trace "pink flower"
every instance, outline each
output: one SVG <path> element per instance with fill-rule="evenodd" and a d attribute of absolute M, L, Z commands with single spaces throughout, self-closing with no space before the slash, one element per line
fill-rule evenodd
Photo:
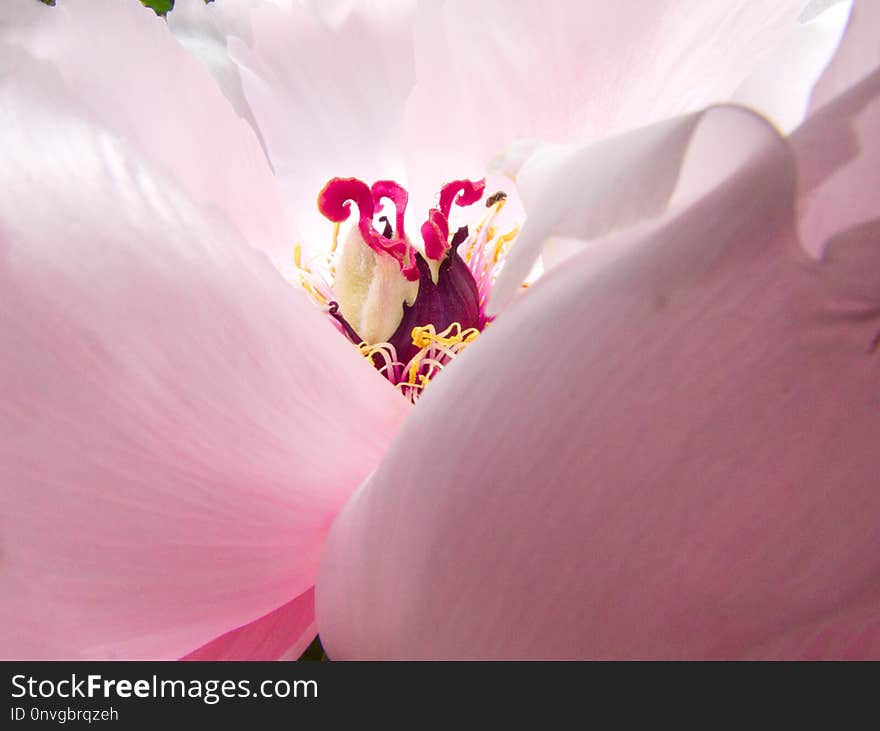
<path fill-rule="evenodd" d="M 276 658 L 297 656 L 317 630 L 333 658 L 526 657 L 880 657 L 880 513 L 875 434 L 880 423 L 880 238 L 877 124 L 880 120 L 880 63 L 872 33 L 879 19 L 873 3 L 839 4 L 801 23 L 802 2 L 444 3 L 308 10 L 297 2 L 178 3 L 167 26 L 133 1 L 65 0 L 53 9 L 18 0 L 0 11 L 0 181 L 0 569 L 3 657 L 181 657 Z M 504 213 L 522 230 L 479 294 L 477 324 L 494 319 L 411 407 L 300 289 L 293 243 L 306 262 L 320 262 L 333 229 L 314 204 L 331 178 L 395 182 L 408 190 L 407 212 L 380 241 L 368 217 L 351 228 L 354 244 L 396 261 L 375 300 L 359 299 L 358 317 L 379 317 L 402 302 L 411 239 L 444 261 L 457 224 L 477 220 L 432 198 L 445 183 L 486 178 L 484 198 L 499 188 L 511 199 Z M 520 286 L 539 258 L 545 274 L 526 291 Z"/>

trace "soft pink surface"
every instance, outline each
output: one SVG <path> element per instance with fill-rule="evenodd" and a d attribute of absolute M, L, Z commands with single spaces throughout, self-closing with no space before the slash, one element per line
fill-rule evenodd
<path fill-rule="evenodd" d="M 185 49 L 204 63 L 237 113 L 251 125 L 259 137 L 259 129 L 245 97 L 238 67 L 229 55 L 227 48 L 227 36 L 251 40 L 250 10 L 264 0 L 237 0 L 233 2 L 207 3 L 202 0 L 177 0 L 172 11 L 165 16 L 168 28 Z"/>
<path fill-rule="evenodd" d="M 778 44 L 752 61 L 753 71 L 734 92 L 730 100 L 758 110 L 774 122 L 785 134 L 798 126 L 804 118 L 810 103 L 813 87 L 837 49 L 851 11 L 851 2 L 841 0 L 808 22 L 792 23 L 790 28 L 781 33 Z"/>
<path fill-rule="evenodd" d="M 46 8 L 39 22 L 10 28 L 9 38 L 39 58 L 49 61 L 64 79 L 68 92 L 94 120 L 111 133 L 124 138 L 133 149 L 175 179 L 194 201 L 220 208 L 253 246 L 275 253 L 280 249 L 290 257 L 289 235 L 285 230 L 280 199 L 268 164 L 253 129 L 235 113 L 205 68 L 176 42 L 163 19 L 139 3 L 114 0 L 60 0 L 55 8 Z M 10 0 L 14 4 L 34 5 L 33 0 Z"/>
<path fill-rule="evenodd" d="M 312 586 L 319 548 L 332 518 L 354 488 L 375 467 L 404 412 L 405 403 L 338 333 L 301 293 L 284 282 L 262 254 L 252 249 L 218 210 L 202 210 L 158 167 L 141 159 L 137 143 L 126 144 L 99 124 L 50 65 L 0 46 L 5 74 L 0 80 L 0 189 L 0 353 L 0 646 L 4 657 L 177 657 L 288 602 Z"/>
<path fill-rule="evenodd" d="M 409 183 L 415 201 L 432 193 L 432 178 L 481 177 L 491 158 L 522 137 L 551 142 L 589 142 L 728 100 L 740 84 L 749 77 L 764 53 L 776 47 L 795 24 L 803 0 L 734 0 L 730 2 L 659 0 L 650 3 L 571 0 L 532 2 L 450 0 L 423 4 L 417 16 L 415 42 L 417 85 L 408 103 L 405 137 Z"/>
<path fill-rule="evenodd" d="M 316 599 L 321 637 L 332 658 L 587 658 L 880 657 L 880 499 L 877 464 L 880 291 L 849 275 L 854 261 L 876 273 L 880 267 L 877 236 L 851 237 L 824 262 L 810 261 L 796 237 L 795 160 L 786 144 L 768 133 L 752 137 L 756 155 L 710 195 L 643 231 L 598 241 L 542 280 L 504 314 L 431 388 L 417 405 L 378 471 L 354 496 L 335 523 L 321 560 Z M 875 150 L 863 150 L 865 164 L 880 165 Z"/>
<path fill-rule="evenodd" d="M 10 34 L 15 34 L 35 23 L 40 23 L 46 18 L 45 13 L 49 11 L 46 5 L 27 2 L 23 0 L 10 0 L 0 5 L 0 38 L 6 41 Z"/>
<path fill-rule="evenodd" d="M 271 661 L 283 659 L 296 660 L 308 646 L 316 635 L 314 608 L 314 588 L 310 588 L 303 594 L 254 622 L 226 633 L 207 644 L 188 654 L 181 659 L 202 661 L 233 660 Z"/>

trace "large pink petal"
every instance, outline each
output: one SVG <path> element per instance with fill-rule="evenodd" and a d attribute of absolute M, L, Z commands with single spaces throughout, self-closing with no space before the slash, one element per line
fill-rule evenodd
<path fill-rule="evenodd" d="M 789 149 L 779 140 L 719 189 L 647 234 L 629 233 L 588 248 L 534 286 L 429 388 L 374 476 L 359 490 L 336 521 L 322 558 L 315 601 L 322 639 L 332 658 L 625 657 L 878 657 L 876 618 L 880 612 L 880 492 L 877 488 L 879 294 L 841 287 L 832 265 L 806 258 L 795 233 L 795 176 Z M 876 236 L 847 240 L 865 266 L 880 269 Z"/>
<path fill-rule="evenodd" d="M 0 79 L 0 292 L 0 545 L 0 655 L 7 657 L 177 657 L 288 602 L 312 586 L 319 550 L 332 518 L 357 484 L 375 467 L 404 412 L 404 402 L 314 308 L 302 292 L 290 287 L 217 211 L 202 210 L 171 180 L 81 113 L 53 68 L 14 49 L 1 47 L 3 75 Z"/>
<path fill-rule="evenodd" d="M 233 56 L 241 65 L 241 76 L 247 100 L 255 116 L 284 196 L 284 203 L 307 252 L 326 249 L 330 242 L 330 226 L 317 212 L 316 197 L 329 178 L 354 176 L 369 181 L 393 178 L 402 180 L 403 166 L 399 141 L 405 101 L 414 81 L 412 53 L 410 2 L 328 3 L 296 2 L 285 8 L 262 5 L 251 14 L 252 40 L 231 38 L 228 45 Z"/>
<path fill-rule="evenodd" d="M 660 0 L 654 2 L 583 0 L 552 2 L 493 0 L 476 3 L 465 0 L 425 3 L 419 12 L 415 40 L 418 83 L 408 103 L 405 136 L 408 172 L 416 199 L 432 193 L 438 180 L 481 175 L 488 160 L 518 139 L 533 138 L 554 142 L 589 142 L 728 100 L 769 51 L 777 47 L 797 21 L 804 0 L 723 0 L 719 2 Z"/>
<path fill-rule="evenodd" d="M 139 3 L 114 0 L 59 0 L 56 7 L 46 9 L 40 22 L 18 28 L 9 35 L 36 56 L 54 64 L 71 91 L 100 123 L 175 178 L 193 200 L 220 208 L 240 230 L 251 245 L 272 252 L 280 262 L 291 257 L 292 242 L 285 226 L 278 192 L 265 156 L 250 126 L 236 114 L 204 67 L 175 41 L 164 20 Z M 15 3 L 33 4 L 31 0 L 11 0 Z"/>
<path fill-rule="evenodd" d="M 300 596 L 248 625 L 228 632 L 185 656 L 184 660 L 210 661 L 223 660 L 248 660 L 261 661 L 285 659 L 297 659 L 316 636 L 314 613 L 314 589 L 310 588 Z"/>

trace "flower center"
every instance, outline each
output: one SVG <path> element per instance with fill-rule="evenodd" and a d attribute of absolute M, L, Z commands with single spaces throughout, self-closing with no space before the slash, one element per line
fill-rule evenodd
<path fill-rule="evenodd" d="M 302 285 L 318 301 L 340 330 L 372 364 L 410 400 L 415 401 L 430 381 L 488 325 L 485 304 L 505 251 L 518 230 L 496 237 L 493 221 L 504 205 L 505 193 L 496 193 L 485 201 L 489 211 L 472 233 L 466 225 L 451 231 L 449 222 L 453 206 L 469 207 L 484 197 L 485 181 L 456 180 L 442 187 L 437 205 L 431 209 L 420 229 L 423 249 L 415 248 L 406 233 L 404 219 L 409 193 L 395 181 L 377 181 L 371 186 L 356 178 L 333 178 L 318 195 L 318 211 L 335 224 L 329 262 L 331 285 L 301 263 L 299 246 L 294 251 Z M 353 215 L 352 203 L 357 207 L 357 220 L 339 246 L 339 227 Z M 395 207 L 394 224 L 387 215 L 377 216 L 386 200 Z"/>

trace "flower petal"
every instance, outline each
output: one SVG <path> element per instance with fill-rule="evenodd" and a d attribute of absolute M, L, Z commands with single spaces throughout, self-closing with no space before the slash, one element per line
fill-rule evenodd
<path fill-rule="evenodd" d="M 0 122 L 4 131 L 0 153 L 0 285 L 4 302 L 0 315 L 0 645 L 2 656 L 173 658 L 279 607 L 312 586 L 319 548 L 332 518 L 353 489 L 375 467 L 404 412 L 404 402 L 299 292 L 287 284 L 261 253 L 250 249 L 216 209 L 203 211 L 163 172 L 140 160 L 130 147 L 80 113 L 63 80 L 47 64 L 0 45 Z"/>
<path fill-rule="evenodd" d="M 880 493 L 877 489 L 876 436 L 880 423 L 876 335 L 880 329 L 880 307 L 840 293 L 827 279 L 824 264 L 806 259 L 795 234 L 795 175 L 789 149 L 778 137 L 750 167 L 655 229 L 629 232 L 588 248 L 537 283 L 440 376 L 418 404 L 379 469 L 337 517 L 322 556 L 315 601 L 322 640 L 332 658 L 688 658 L 798 655 L 805 644 L 816 657 L 847 656 L 880 611 Z M 859 647 L 875 659 L 880 646 L 867 640 Z M 828 643 L 813 643 L 827 627 Z"/>
<path fill-rule="evenodd" d="M 880 120 L 880 67 L 872 73 L 815 112 L 808 122 L 793 134 L 791 143 L 797 155 L 803 201 L 801 208 L 800 228 L 805 247 L 815 256 L 820 255 L 827 241 L 844 229 L 859 225 L 876 217 L 880 206 L 880 145 L 876 133 Z"/>
<path fill-rule="evenodd" d="M 856 1 L 853 6 L 844 36 L 834 57 L 816 86 L 811 101 L 811 119 L 792 135 L 792 145 L 798 158 L 801 195 L 800 233 L 806 249 L 815 256 L 820 256 L 829 241 L 848 228 L 864 230 L 863 225 L 875 218 L 880 202 L 880 175 L 878 169 L 880 150 L 874 131 L 880 123 L 880 52 L 875 41 L 876 29 L 880 20 L 880 7 L 876 3 Z M 857 279 L 873 276 L 871 268 L 858 271 L 851 267 Z"/>
<path fill-rule="evenodd" d="M 222 209 L 252 245 L 289 260 L 292 246 L 284 224 L 278 193 L 263 152 L 250 126 L 236 115 L 205 68 L 176 42 L 163 19 L 137 2 L 119 2 L 115 0 L 60 0 L 55 8 L 47 9 L 40 21 L 9 35 L 32 54 L 53 63 L 67 83 L 68 89 L 104 128 L 125 139 L 138 153 L 172 175 L 194 201 Z"/>
<path fill-rule="evenodd" d="M 238 68 L 227 51 L 227 37 L 250 38 L 250 12 L 254 5 L 265 0 L 247 0 L 236 3 L 207 3 L 202 0 L 177 0 L 172 11 L 166 15 L 168 27 L 185 49 L 204 63 L 211 72 L 219 86 L 238 114 L 250 124 L 259 138 L 259 129 L 245 97 Z"/>
<path fill-rule="evenodd" d="M 314 618 L 314 588 L 310 588 L 300 596 L 248 625 L 229 632 L 188 654 L 182 659 L 202 661 L 231 660 L 270 661 L 282 659 L 298 659 L 317 634 Z"/>
<path fill-rule="evenodd" d="M 876 30 L 880 21 L 880 6 L 870 0 L 854 0 L 844 36 L 836 53 L 816 85 L 811 101 L 811 113 L 820 108 L 857 84 L 880 65 L 880 50 L 876 42 Z"/>
<path fill-rule="evenodd" d="M 29 26 L 33 23 L 39 23 L 47 16 L 43 15 L 50 11 L 48 7 L 42 4 L 33 3 L 26 0 L 9 0 L 0 7 L 0 39 L 6 41 L 24 28 Z"/>
<path fill-rule="evenodd" d="M 812 619 L 803 625 L 784 631 L 764 644 L 753 648 L 747 655 L 748 659 L 787 658 L 802 660 L 820 660 L 831 657 L 849 661 L 875 659 L 880 657 L 880 619 L 877 608 L 880 600 L 876 592 L 851 603 L 853 608 Z"/>
<path fill-rule="evenodd" d="M 815 84 L 835 53 L 848 21 L 851 2 L 839 2 L 807 22 L 797 23 L 781 38 L 777 46 L 766 53 L 755 65 L 755 70 L 738 88 L 732 97 L 732 101 L 759 110 L 786 133 L 797 127 L 805 117 Z"/>
<path fill-rule="evenodd" d="M 551 142 L 590 142 L 729 100 L 765 53 L 776 47 L 796 23 L 804 0 L 722 0 L 718 2 L 659 0 L 650 3 L 571 0 L 550 3 L 453 0 L 422 5 L 414 34 L 418 82 L 408 103 L 405 137 L 409 183 L 415 201 L 432 192 L 437 180 L 482 176 L 486 163 L 506 146 L 528 137 Z"/>
<path fill-rule="evenodd" d="M 575 237 L 582 245 L 615 230 L 638 225 L 656 225 L 652 220 L 701 196 L 738 171 L 747 170 L 755 158 L 763 155 L 766 139 L 776 140 L 767 123 L 751 111 L 732 106 L 722 106 L 668 120 L 595 143 L 583 145 L 543 145 L 538 148 L 519 172 L 517 184 L 528 218 L 493 288 L 489 309 L 495 313 L 503 309 L 513 298 L 550 237 L 570 240 L 562 246 L 552 244 L 544 265 L 549 269 L 580 248 L 570 243 Z"/>
<path fill-rule="evenodd" d="M 401 179 L 403 170 L 399 147 L 403 105 L 413 83 L 412 44 L 410 33 L 411 11 L 409 2 L 373 2 L 354 7 L 337 4 L 295 2 L 287 9 L 264 5 L 251 14 L 252 46 L 234 38 L 229 41 L 231 55 L 241 66 L 241 76 L 246 96 L 257 121 L 283 194 L 289 220 L 294 224 L 306 253 L 329 248 L 331 227 L 317 212 L 316 197 L 326 182 L 334 177 L 356 177 L 364 180 Z"/>

